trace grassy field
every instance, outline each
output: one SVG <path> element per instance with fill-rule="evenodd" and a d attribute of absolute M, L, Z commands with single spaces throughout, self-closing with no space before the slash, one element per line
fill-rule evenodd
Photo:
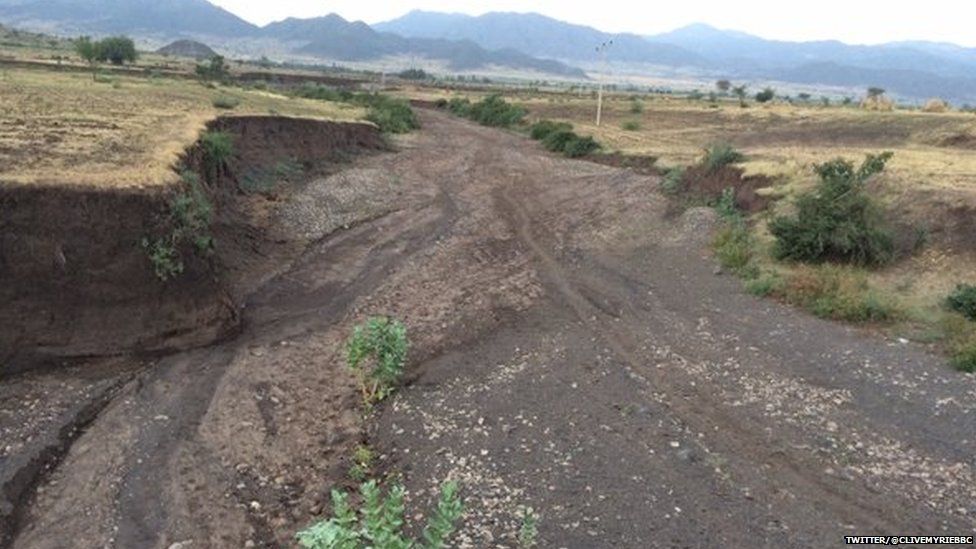
<path fill-rule="evenodd" d="M 52 69 L 13 68 L 0 70 L 0 151 L 7 160 L 0 168 L 0 181 L 29 184 L 88 184 L 113 187 L 151 185 L 168 182 L 175 177 L 171 169 L 181 151 L 196 139 L 207 121 L 219 115 L 273 114 L 335 120 L 359 120 L 366 114 L 362 108 L 342 104 L 293 98 L 264 91 L 235 88 L 211 88 L 191 79 L 141 76 L 101 75 L 96 82 L 89 73 Z M 230 110 L 214 107 L 214 99 L 232 97 L 237 106 Z"/>

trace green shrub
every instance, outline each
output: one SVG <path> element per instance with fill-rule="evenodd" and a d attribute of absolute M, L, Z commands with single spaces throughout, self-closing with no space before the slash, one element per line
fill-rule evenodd
<path fill-rule="evenodd" d="M 775 90 L 768 87 L 763 90 L 759 92 L 755 95 L 755 100 L 759 103 L 766 103 L 773 100 L 775 97 Z"/>
<path fill-rule="evenodd" d="M 591 137 L 590 136 L 582 137 L 577 136 L 576 138 L 566 143 L 563 149 L 564 155 L 570 158 L 577 158 L 585 156 L 592 153 L 601 148 L 600 144 Z"/>
<path fill-rule="evenodd" d="M 752 264 L 755 246 L 755 241 L 749 228 L 744 222 L 730 222 L 720 229 L 713 240 L 712 244 L 718 260 L 722 267 L 737 275 L 752 279 L 757 274 L 755 268 Z"/>
<path fill-rule="evenodd" d="M 410 547 L 422 547 L 426 549 L 441 549 L 446 547 L 463 512 L 463 504 L 457 492 L 457 483 L 449 482 L 442 486 L 439 498 L 422 533 L 422 540 L 417 541 L 406 538 L 403 533 L 405 521 L 404 488 L 399 485 L 392 487 L 385 498 L 374 480 L 361 485 L 360 490 L 362 505 L 358 515 L 349 502 L 348 494 L 332 490 L 333 517 L 301 531 L 296 536 L 300 546 L 306 549 L 406 549 Z"/>
<path fill-rule="evenodd" d="M 465 98 L 456 98 L 451 99 L 448 103 L 448 110 L 456 116 L 467 118 L 469 117 L 471 106 L 471 102 Z"/>
<path fill-rule="evenodd" d="M 681 166 L 677 166 L 669 169 L 665 172 L 660 184 L 662 190 L 665 194 L 673 196 L 679 194 L 684 188 L 684 182 L 685 168 Z"/>
<path fill-rule="evenodd" d="M 887 322 L 898 318 L 902 313 L 893 301 L 870 287 L 865 274 L 859 270 L 829 264 L 813 267 L 804 267 L 791 274 L 781 287 L 781 297 L 790 303 L 804 307 L 817 316 L 829 319 L 856 322 Z"/>
<path fill-rule="evenodd" d="M 976 286 L 967 284 L 959 284 L 956 288 L 946 299 L 946 305 L 952 310 L 961 314 L 970 320 L 976 321 Z"/>
<path fill-rule="evenodd" d="M 212 103 L 215 108 L 222 109 L 234 109 L 240 105 L 240 99 L 236 97 L 225 95 L 220 95 L 213 99 Z"/>
<path fill-rule="evenodd" d="M 644 108 L 643 104 L 640 100 L 634 99 L 631 104 L 630 109 L 631 114 L 640 114 L 644 112 Z"/>
<path fill-rule="evenodd" d="M 227 162 L 233 153 L 233 136 L 227 132 L 219 131 L 208 131 L 201 135 L 200 142 L 203 153 L 203 164 L 206 177 L 208 182 L 215 182 L 224 170 Z"/>
<path fill-rule="evenodd" d="M 744 155 L 728 143 L 717 143 L 705 148 L 705 155 L 700 163 L 710 172 L 715 172 L 726 166 L 744 161 L 746 159 Z"/>
<path fill-rule="evenodd" d="M 976 342 L 974 342 L 957 349 L 953 354 L 951 361 L 952 365 L 958 370 L 969 373 L 976 373 Z"/>
<path fill-rule="evenodd" d="M 323 85 L 312 82 L 305 82 L 292 93 L 296 96 L 308 99 L 336 102 L 348 102 L 352 100 L 354 94 L 337 90 Z"/>
<path fill-rule="evenodd" d="M 766 274 L 747 281 L 745 284 L 745 288 L 748 293 L 760 297 L 766 297 L 780 292 L 782 287 L 782 282 L 780 278 L 774 275 Z"/>
<path fill-rule="evenodd" d="M 852 163 L 839 159 L 817 166 L 816 170 L 820 178 L 817 189 L 799 196 L 796 217 L 777 217 L 768 225 L 776 241 L 774 253 L 780 259 L 809 262 L 838 261 L 861 265 L 883 265 L 894 258 L 894 240 L 890 230 L 886 227 L 880 210 L 865 192 L 865 181 L 883 170 L 892 153 L 869 155 L 856 171 Z"/>
<path fill-rule="evenodd" d="M 365 324 L 355 327 L 353 332 L 347 343 L 347 363 L 350 368 L 358 373 L 364 402 L 368 405 L 383 400 L 392 393 L 403 371 L 409 345 L 405 326 L 398 321 L 383 317 L 377 317 L 368 319 Z"/>
<path fill-rule="evenodd" d="M 385 133 L 403 134 L 409 132 L 420 127 L 417 117 L 407 101 L 399 99 L 395 99 L 384 96 L 378 95 L 366 100 L 369 106 L 366 119 L 374 123 Z"/>
<path fill-rule="evenodd" d="M 579 136 L 570 130 L 558 130 L 552 132 L 542 140 L 543 146 L 548 150 L 554 152 L 562 152 L 566 149 L 567 144 L 579 138 Z"/>
<path fill-rule="evenodd" d="M 563 122 L 558 122 L 550 120 L 542 120 L 532 125 L 530 129 L 530 137 L 534 140 L 543 140 L 553 133 L 560 131 L 572 131 L 573 127 L 571 124 Z"/>
<path fill-rule="evenodd" d="M 491 95 L 479 102 L 470 105 L 468 117 L 482 125 L 492 127 L 511 127 L 521 122 L 527 114 L 523 108 L 508 103 L 498 95 Z"/>
<path fill-rule="evenodd" d="M 639 131 L 641 127 L 640 122 L 632 120 L 631 121 L 627 121 L 622 124 L 622 129 L 626 131 Z"/>

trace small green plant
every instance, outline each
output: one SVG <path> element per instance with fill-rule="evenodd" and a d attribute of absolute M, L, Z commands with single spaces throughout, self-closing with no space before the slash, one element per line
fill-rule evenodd
<path fill-rule="evenodd" d="M 398 321 L 383 317 L 375 317 L 367 320 L 367 322 L 354 328 L 353 332 L 347 343 L 347 365 L 359 375 L 362 394 L 364 402 L 367 406 L 384 399 L 392 393 L 403 371 L 409 345 L 405 326 Z"/>
<path fill-rule="evenodd" d="M 194 244 L 198 252 L 205 253 L 212 251 L 214 243 L 209 231 L 212 220 L 213 208 L 202 187 L 196 174 L 189 172 L 184 172 L 182 178 L 186 189 L 174 197 L 170 204 L 170 211 L 175 225 L 173 241 L 178 242 L 189 240 Z"/>
<path fill-rule="evenodd" d="M 198 254 L 205 255 L 213 251 L 215 243 L 210 231 L 213 213 L 213 207 L 196 175 L 191 172 L 183 172 L 182 177 L 183 189 L 175 194 L 169 204 L 169 221 L 171 229 L 168 235 L 160 238 L 143 238 L 142 245 L 153 267 L 155 275 L 164 282 L 182 273 L 184 269 L 183 257 L 180 248 L 186 242 L 191 243 Z"/>
<path fill-rule="evenodd" d="M 229 110 L 234 109 L 240 105 L 240 99 L 236 97 L 227 95 L 219 95 L 213 99 L 212 103 L 215 108 Z"/>
<path fill-rule="evenodd" d="M 661 181 L 660 186 L 663 192 L 670 196 L 678 195 L 684 188 L 685 184 L 684 182 L 685 168 L 681 166 L 675 166 L 666 171 Z"/>
<path fill-rule="evenodd" d="M 208 182 L 213 183 L 221 176 L 225 169 L 227 162 L 233 153 L 234 149 L 233 140 L 233 136 L 227 132 L 211 130 L 203 133 L 200 138 L 200 143 L 203 154 L 202 158 L 205 174 Z"/>
<path fill-rule="evenodd" d="M 166 238 L 156 239 L 151 239 L 147 237 L 142 239 L 142 247 L 146 252 L 157 278 L 164 281 L 174 278 L 183 272 L 184 266 L 179 252 L 171 239 Z"/>
<path fill-rule="evenodd" d="M 714 208 L 721 218 L 728 221 L 737 221 L 741 219 L 742 215 L 736 203 L 736 193 L 734 188 L 729 187 L 724 189 L 722 193 L 715 203 Z"/>
<path fill-rule="evenodd" d="M 534 511 L 531 507 L 523 507 L 521 510 L 521 525 L 518 537 L 519 549 L 531 549 L 537 546 L 538 542 L 538 518 Z"/>
<path fill-rule="evenodd" d="M 349 475 L 352 480 L 359 482 L 365 481 L 368 477 L 372 469 L 375 458 L 375 454 L 369 446 L 363 444 L 356 447 L 353 456 L 353 463 L 349 470 Z"/>
<path fill-rule="evenodd" d="M 713 173 L 721 169 L 726 166 L 741 162 L 745 160 L 745 156 L 731 145 L 727 143 L 716 143 L 705 148 L 703 157 L 701 163 L 706 170 Z"/>
<path fill-rule="evenodd" d="M 642 102 L 638 99 L 634 99 L 631 103 L 630 109 L 630 113 L 635 114 L 640 114 L 644 112 L 644 106 Z"/>
<path fill-rule="evenodd" d="M 780 259 L 816 263 L 834 261 L 863 265 L 882 265 L 894 259 L 894 241 L 891 231 L 886 226 L 880 209 L 866 193 L 864 184 L 873 176 L 882 172 L 893 154 L 888 152 L 878 155 L 868 155 L 860 167 L 855 169 L 854 164 L 841 158 L 815 167 L 821 181 L 814 190 L 800 196 L 796 202 L 797 212 L 794 217 L 777 217 L 771 221 L 769 228 L 776 240 L 774 254 Z"/>
<path fill-rule="evenodd" d="M 959 284 L 956 288 L 946 299 L 946 304 L 948 308 L 963 315 L 970 320 L 976 321 L 976 286 L 967 284 Z"/>
<path fill-rule="evenodd" d="M 639 122 L 634 120 L 630 120 L 623 123 L 621 127 L 625 131 L 638 131 L 642 128 Z"/>
<path fill-rule="evenodd" d="M 463 513 L 463 504 L 458 494 L 457 484 L 452 482 L 445 483 L 441 488 L 439 499 L 423 531 L 421 540 L 411 540 L 403 535 L 405 521 L 404 489 L 401 485 L 392 486 L 385 498 L 375 480 L 361 484 L 360 491 L 362 505 L 358 515 L 349 502 L 348 493 L 332 490 L 333 517 L 299 532 L 296 536 L 300 546 L 306 549 L 408 549 L 412 547 L 421 547 L 425 549 L 445 549 Z"/>

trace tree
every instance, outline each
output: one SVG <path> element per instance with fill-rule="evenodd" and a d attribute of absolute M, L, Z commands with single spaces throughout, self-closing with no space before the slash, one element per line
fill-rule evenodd
<path fill-rule="evenodd" d="M 732 86 L 730 81 L 724 79 L 722 80 L 718 80 L 715 85 L 718 90 L 723 93 L 726 93 L 730 90 Z"/>
<path fill-rule="evenodd" d="M 92 76 L 94 81 L 98 62 L 98 52 L 97 43 L 92 41 L 89 36 L 82 36 L 75 40 L 75 51 L 83 60 L 89 64 L 92 70 Z"/>
<path fill-rule="evenodd" d="M 212 56 L 207 64 L 197 65 L 195 71 L 200 78 L 206 81 L 211 81 L 215 80 L 220 81 L 225 79 L 229 73 L 227 65 L 224 57 L 219 55 Z"/>
<path fill-rule="evenodd" d="M 99 61 L 108 61 L 115 65 L 122 65 L 126 62 L 135 62 L 138 56 L 134 43 L 132 39 L 124 36 L 117 36 L 104 39 L 94 44 Z"/>
<path fill-rule="evenodd" d="M 747 86 L 743 85 L 732 89 L 734 95 L 739 99 L 741 107 L 746 107 Z"/>
<path fill-rule="evenodd" d="M 775 98 L 775 92 L 772 88 L 768 87 L 763 90 L 755 95 L 755 100 L 759 103 L 767 103 Z"/>
<path fill-rule="evenodd" d="M 808 102 L 811 98 L 811 94 L 807 93 L 803 92 L 805 93 L 799 93 L 797 96 L 800 101 L 804 102 Z"/>
<path fill-rule="evenodd" d="M 881 96 L 885 94 L 886 90 L 882 88 L 878 87 L 869 87 L 867 91 L 868 97 L 873 98 Z"/>

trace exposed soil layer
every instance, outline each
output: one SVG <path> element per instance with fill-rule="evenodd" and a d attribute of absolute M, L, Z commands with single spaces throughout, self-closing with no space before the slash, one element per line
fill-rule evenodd
<path fill-rule="evenodd" d="M 219 340 L 236 330 L 239 320 L 238 305 L 248 278 L 262 278 L 252 270 L 267 253 L 267 244 L 281 239 L 270 232 L 266 202 L 292 190 L 281 183 L 260 197 L 243 194 L 238 180 L 248 173 L 264 171 L 282 161 L 292 162 L 306 176 L 321 175 L 358 151 L 385 149 L 385 143 L 372 125 L 344 124 L 277 117 L 235 117 L 217 120 L 209 126 L 235 136 L 235 153 L 219 178 L 206 187 L 216 213 L 213 231 L 218 243 L 216 255 L 203 258 L 188 248 L 182 250 L 184 273 L 168 281 L 158 280 L 141 242 L 173 230 L 168 206 L 179 184 L 143 189 L 110 190 L 73 186 L 0 186 L 0 308 L 0 371 L 8 373 L 66 357 L 186 348 Z M 181 168 L 201 171 L 201 152 L 197 146 L 189 150 Z"/>
<path fill-rule="evenodd" d="M 730 188 L 734 190 L 734 197 L 736 206 L 745 212 L 754 213 L 765 209 L 770 199 L 756 194 L 757 190 L 772 185 L 773 181 L 769 177 L 760 175 L 745 176 L 743 170 L 735 166 L 725 166 L 715 170 L 710 170 L 702 166 L 693 166 L 684 172 L 684 193 L 693 198 L 707 202 L 712 202 L 721 197 L 725 190 Z"/>
<path fill-rule="evenodd" d="M 295 531 L 329 513 L 329 489 L 354 485 L 347 473 L 353 448 L 365 440 L 382 456 L 379 470 L 399 473 L 407 489 L 408 521 L 428 507 L 435 486 L 445 479 L 460 480 L 467 511 L 455 547 L 512 547 L 519 505 L 532 505 L 540 514 L 541 547 L 813 547 L 841 545 L 844 535 L 915 533 L 966 535 L 976 526 L 976 380 L 953 371 L 921 347 L 886 341 L 744 294 L 737 279 L 715 275 L 707 246 L 716 215 L 709 209 L 691 209 L 674 219 L 654 177 L 548 154 L 525 138 L 424 111 L 422 131 L 401 140 L 399 153 L 359 159 L 348 170 L 309 184 L 277 203 L 272 219 L 288 234 L 308 234 L 312 244 L 246 298 L 241 334 L 219 344 L 166 356 L 151 365 L 132 360 L 138 372 L 68 445 L 62 457 L 31 493 L 12 502 L 19 519 L 6 544 L 18 548 L 55 548 L 68 538 L 78 547 L 291 547 Z M 59 432 L 59 413 L 63 383 L 76 394 L 122 375 L 87 363 L 73 370 L 28 373 L 0 383 L 0 435 L 0 477 L 46 433 Z M 354 324 L 379 313 L 403 319 L 412 339 L 409 382 L 378 413 L 364 435 L 356 381 L 342 363 L 344 342 Z"/>

